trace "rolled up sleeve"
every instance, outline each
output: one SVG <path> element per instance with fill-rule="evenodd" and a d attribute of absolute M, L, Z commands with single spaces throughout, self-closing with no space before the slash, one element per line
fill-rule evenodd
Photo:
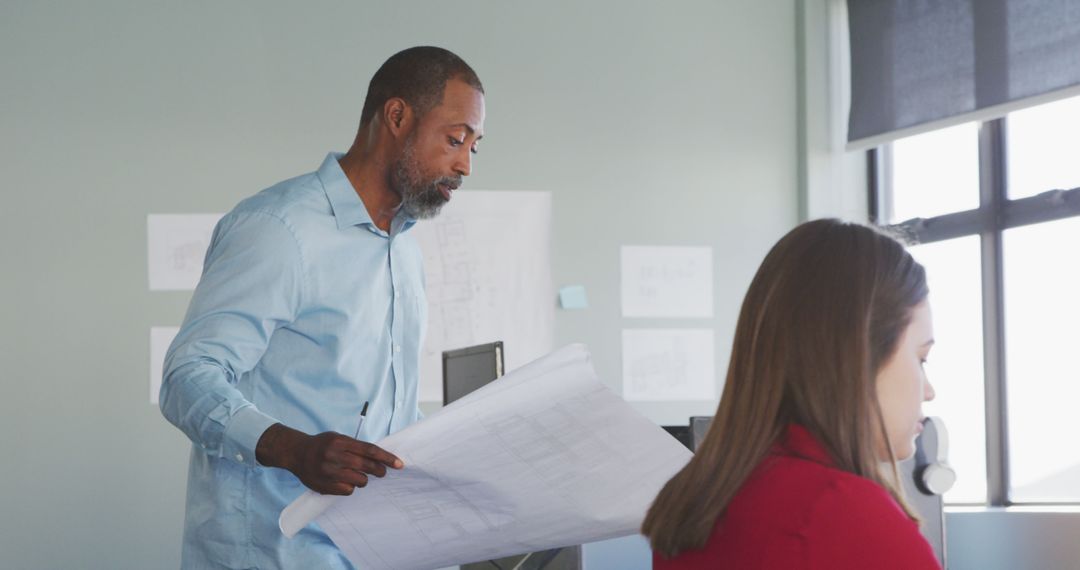
<path fill-rule="evenodd" d="M 298 240 L 286 222 L 272 214 L 261 212 L 234 213 L 223 218 L 216 228 L 205 260 L 203 273 L 180 331 L 166 354 L 159 402 L 163 415 L 189 437 L 196 447 L 213 456 L 232 460 L 248 466 L 255 466 L 255 448 L 263 432 L 278 420 L 261 412 L 237 387 L 237 380 L 256 366 L 266 351 L 274 331 L 294 321 L 301 305 L 303 293 L 303 261 Z"/>

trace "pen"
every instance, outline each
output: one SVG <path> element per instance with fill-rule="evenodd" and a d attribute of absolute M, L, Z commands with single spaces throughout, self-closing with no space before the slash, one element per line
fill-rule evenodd
<path fill-rule="evenodd" d="M 309 489 L 297 499 L 285 507 L 279 518 L 279 527 L 284 536 L 292 539 L 300 530 L 327 510 L 339 497 L 332 495 L 324 495 Z M 358 439 L 365 419 L 369 402 L 365 402 L 361 412 L 359 422 L 354 439 Z"/>
<path fill-rule="evenodd" d="M 365 419 L 368 406 L 369 402 L 365 400 L 365 402 L 360 415 L 360 418 L 354 439 L 358 439 Z"/>
<path fill-rule="evenodd" d="M 284 509 L 279 517 L 279 528 L 286 538 L 292 538 L 304 527 L 324 512 L 330 507 L 337 497 L 333 495 L 322 495 L 308 488 L 305 493 L 291 503 Z M 365 402 L 361 412 L 359 422 L 354 439 L 358 439 L 366 416 L 369 402 Z"/>

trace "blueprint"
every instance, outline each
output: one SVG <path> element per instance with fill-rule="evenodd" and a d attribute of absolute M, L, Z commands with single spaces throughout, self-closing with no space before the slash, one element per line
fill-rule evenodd
<path fill-rule="evenodd" d="M 717 378 L 715 373 L 714 334 L 713 329 L 624 329 L 622 334 L 623 366 L 623 397 L 629 401 L 670 401 L 715 400 L 717 392 Z"/>
<path fill-rule="evenodd" d="M 148 239 L 148 267 L 149 287 L 150 291 L 177 290 L 193 290 L 200 279 L 204 258 L 215 227 L 224 214 L 151 214 L 147 216 Z"/>
<path fill-rule="evenodd" d="M 713 251 L 711 247 L 639 246 L 622 246 L 621 251 L 621 270 L 622 312 L 624 317 L 698 318 L 713 318 Z"/>
<path fill-rule="evenodd" d="M 419 400 L 442 402 L 442 352 L 497 341 L 504 341 L 506 370 L 512 370 L 553 350 L 555 295 L 551 271 L 551 193 L 535 191 L 458 191 L 437 218 L 420 222 L 411 231 L 423 253 L 428 306 L 428 329 L 421 357 Z"/>
<path fill-rule="evenodd" d="M 281 526 L 289 535 L 325 509 L 316 521 L 357 567 L 368 569 L 428 569 L 600 540 L 637 533 L 645 513 L 660 488 L 690 459 L 691 453 L 667 433 L 634 410 L 598 380 L 584 345 L 570 345 L 528 364 L 444 408 L 420 422 L 382 440 L 379 445 L 401 457 L 406 465 L 346 497 L 307 496 L 283 512 Z"/>

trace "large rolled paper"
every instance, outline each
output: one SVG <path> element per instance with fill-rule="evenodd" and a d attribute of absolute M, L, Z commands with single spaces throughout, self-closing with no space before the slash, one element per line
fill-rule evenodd
<path fill-rule="evenodd" d="M 284 509 L 279 517 L 279 527 L 282 533 L 288 538 L 293 538 L 299 531 L 325 512 L 335 501 L 338 497 L 334 495 L 324 495 L 311 490 L 307 491 Z"/>
<path fill-rule="evenodd" d="M 379 446 L 402 459 L 406 468 L 392 471 L 351 496 L 301 497 L 292 509 L 304 512 L 286 514 L 283 531 L 296 531 L 313 518 L 355 567 L 370 570 L 426 570 L 635 534 L 656 493 L 691 457 L 690 451 L 600 382 L 584 345 L 570 345 L 526 365 L 448 405 L 419 422 L 378 441 Z"/>

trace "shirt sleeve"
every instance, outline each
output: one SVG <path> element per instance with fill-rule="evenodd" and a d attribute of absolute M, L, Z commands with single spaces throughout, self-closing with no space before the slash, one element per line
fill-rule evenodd
<path fill-rule="evenodd" d="M 255 447 L 263 432 L 278 421 L 261 412 L 236 387 L 238 378 L 255 367 L 265 352 L 274 330 L 295 320 L 301 305 L 303 266 L 298 239 L 285 221 L 271 214 L 260 212 L 234 213 L 223 218 L 216 228 L 205 259 L 203 274 L 196 288 L 182 327 L 166 355 L 159 402 L 163 415 L 186 434 L 196 446 L 212 456 L 230 459 L 249 466 L 255 466 Z"/>
<path fill-rule="evenodd" d="M 917 524 L 908 517 L 885 490 L 871 480 L 836 480 L 821 496 L 815 505 L 806 532 L 809 568 L 905 570 L 941 569 L 940 565 L 932 549 L 920 532 Z"/>

